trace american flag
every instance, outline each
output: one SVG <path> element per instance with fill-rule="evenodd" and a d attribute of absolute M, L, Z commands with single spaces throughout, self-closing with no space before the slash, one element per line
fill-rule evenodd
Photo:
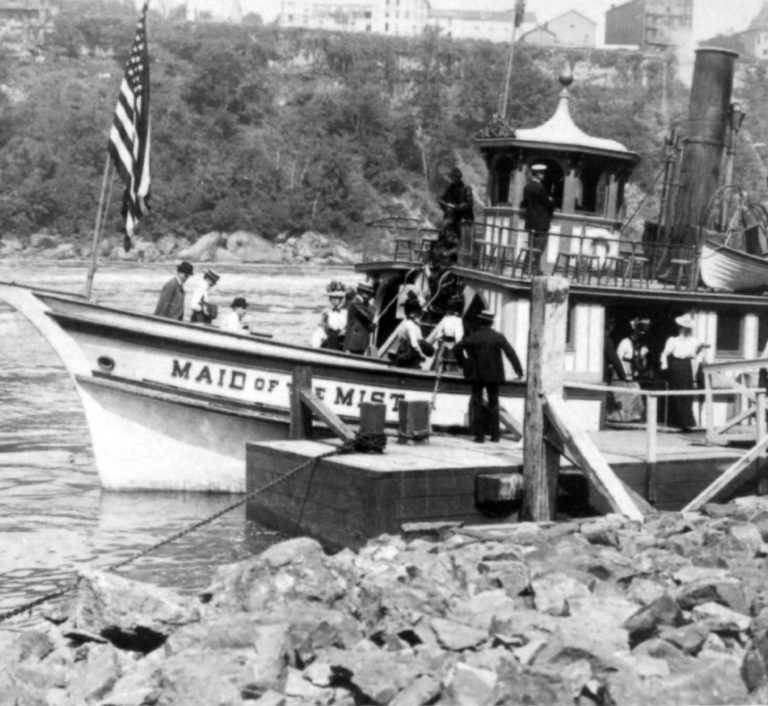
<path fill-rule="evenodd" d="M 127 252 L 131 246 L 131 237 L 140 218 L 149 211 L 150 185 L 149 61 L 146 36 L 146 25 L 147 1 L 142 8 L 124 75 L 109 137 L 109 152 L 114 165 L 125 185 L 122 208 L 122 214 L 125 221 L 125 233 L 124 246 Z"/>

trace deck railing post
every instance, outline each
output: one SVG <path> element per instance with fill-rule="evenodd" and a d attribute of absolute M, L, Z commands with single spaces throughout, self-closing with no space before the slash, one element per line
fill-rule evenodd
<path fill-rule="evenodd" d="M 566 330 L 566 320 L 568 308 L 568 281 L 560 276 L 537 276 L 532 279 L 527 367 L 527 392 L 525 406 L 524 435 L 524 501 L 521 513 L 524 520 L 543 521 L 554 519 L 556 510 L 557 485 L 560 461 L 559 451 L 545 441 L 549 425 L 544 413 L 544 395 L 562 396 Z"/>
<path fill-rule="evenodd" d="M 647 399 L 646 425 L 647 439 L 647 464 L 656 464 L 657 460 L 657 440 L 658 418 L 658 400 L 657 396 L 651 393 L 646 393 Z"/>
<path fill-rule="evenodd" d="M 705 372 L 704 376 L 705 386 L 705 414 L 706 436 L 707 441 L 712 442 L 714 441 L 715 433 L 714 410 L 712 384 L 712 374 L 709 372 Z"/>
<path fill-rule="evenodd" d="M 755 411 L 756 417 L 756 443 L 759 443 L 766 435 L 766 393 L 763 389 L 756 392 L 756 407 Z M 760 465 L 758 471 L 758 494 L 763 495 L 768 494 L 768 469 L 765 451 L 758 462 Z"/>

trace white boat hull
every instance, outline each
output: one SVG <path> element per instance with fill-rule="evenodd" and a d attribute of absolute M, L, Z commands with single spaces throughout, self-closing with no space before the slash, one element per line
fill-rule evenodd
<path fill-rule="evenodd" d="M 699 261 L 699 268 L 701 280 L 706 286 L 716 290 L 739 291 L 752 291 L 764 289 L 768 289 L 768 259 L 763 258 L 710 241 L 704 241 Z"/>
<path fill-rule="evenodd" d="M 435 428 L 467 427 L 469 385 L 458 375 L 445 375 L 438 381 L 432 372 L 397 369 L 382 361 L 281 343 L 269 339 L 226 333 L 214 328 L 181 323 L 92 304 L 77 297 L 0 282 L 0 296 L 32 322 L 59 356 L 73 380 L 83 404 L 102 486 L 111 490 L 171 490 L 221 492 L 245 492 L 245 444 L 249 441 L 286 438 L 289 432 L 291 379 L 296 366 L 311 367 L 314 391 L 344 422 L 357 423 L 361 402 L 384 402 L 389 426 L 397 425 L 400 400 L 436 400 L 431 422 Z M 569 403 L 588 429 L 598 429 L 603 395 L 574 391 Z M 520 421 L 523 417 L 525 385 L 507 383 L 502 390 L 502 406 Z"/>

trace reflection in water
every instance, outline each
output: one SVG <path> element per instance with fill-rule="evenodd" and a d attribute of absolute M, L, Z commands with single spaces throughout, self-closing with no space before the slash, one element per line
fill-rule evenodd
<path fill-rule="evenodd" d="M 186 493 L 117 493 L 101 491 L 95 469 L 87 427 L 77 394 L 60 361 L 28 322 L 0 302 L 0 386 L 3 392 L 0 408 L 0 582 L 0 611 L 11 609 L 71 580 L 80 567 L 106 569 L 236 502 L 242 496 Z M 352 285 L 360 278 L 348 269 L 252 267 L 216 267 L 223 275 L 211 298 L 225 312 L 235 295 L 248 298 L 251 329 L 269 332 L 290 343 L 307 344 L 325 302 L 325 285 L 329 279 L 341 279 Z M 215 566 L 239 560 L 275 541 L 276 535 L 246 521 L 244 504 L 209 524 L 120 569 L 120 574 L 193 593 L 207 586 Z M 98 303 L 152 313 L 160 287 L 173 274 L 175 263 L 161 266 L 120 265 L 96 272 L 93 294 Z M 0 278 L 76 293 L 82 293 L 86 267 L 0 262 Z M 22 618 L 5 623 L 17 626 Z M 196 279 L 205 267 L 197 266 Z"/>

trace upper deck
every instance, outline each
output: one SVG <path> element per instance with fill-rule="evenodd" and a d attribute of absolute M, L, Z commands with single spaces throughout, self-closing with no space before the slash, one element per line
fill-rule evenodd
<path fill-rule="evenodd" d="M 544 262 L 545 272 L 562 276 L 569 280 L 571 292 L 584 299 L 617 300 L 667 301 L 694 308 L 704 300 L 716 304 L 768 308 L 768 298 L 760 293 L 741 293 L 711 290 L 700 283 L 697 267 L 699 253 L 695 247 L 652 242 L 653 233 L 649 229 L 643 241 L 622 240 L 620 232 L 590 222 L 572 219 L 572 233 L 561 233 L 557 227 L 550 232 Z M 513 290 L 529 290 L 532 276 L 529 237 L 524 230 L 505 225 L 515 216 L 500 209 L 486 209 L 486 222 L 463 223 L 460 243 L 454 251 L 447 251 L 440 239 L 438 229 L 424 226 L 414 219 L 386 218 L 368 224 L 370 241 L 389 245 L 357 266 L 358 270 L 372 273 L 398 269 L 405 273 L 448 268 L 467 282 L 484 283 Z"/>

